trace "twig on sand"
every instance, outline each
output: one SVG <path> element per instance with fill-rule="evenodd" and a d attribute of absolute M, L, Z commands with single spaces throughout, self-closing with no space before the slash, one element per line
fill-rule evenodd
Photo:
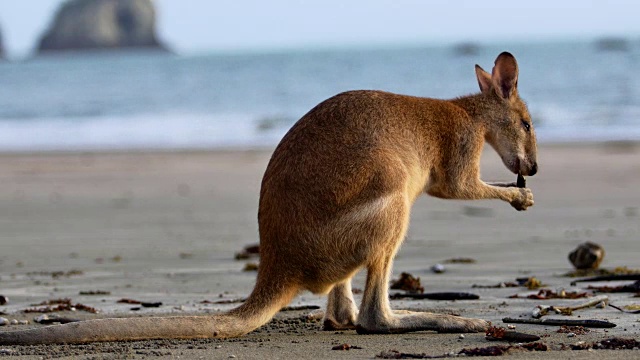
<path fill-rule="evenodd" d="M 544 306 L 538 305 L 532 312 L 532 318 L 539 318 L 550 313 L 550 312 L 554 312 L 557 314 L 568 315 L 572 315 L 573 311 L 593 307 L 599 305 L 603 303 L 607 305 L 609 300 L 607 296 L 598 296 L 593 298 L 588 301 L 578 305 L 572 306 Z"/>
<path fill-rule="evenodd" d="M 475 300 L 480 298 L 478 295 L 470 293 L 460 292 L 437 292 L 435 293 L 395 293 L 390 296 L 391 299 L 399 299 L 406 298 L 419 299 L 442 300 Z"/>
<path fill-rule="evenodd" d="M 571 285 L 574 286 L 579 282 L 586 282 L 607 281 L 630 280 L 640 280 L 640 274 L 622 274 L 618 275 L 610 275 L 598 276 L 580 279 L 575 280 L 571 282 Z"/>
<path fill-rule="evenodd" d="M 617 325 L 608 321 L 602 320 L 596 320 L 590 319 L 586 320 L 564 319 L 534 319 L 512 318 L 502 318 L 502 322 L 509 323 L 534 324 L 539 325 L 543 325 L 560 326 L 564 325 L 571 326 L 581 326 L 593 328 L 612 328 L 617 326 Z"/>

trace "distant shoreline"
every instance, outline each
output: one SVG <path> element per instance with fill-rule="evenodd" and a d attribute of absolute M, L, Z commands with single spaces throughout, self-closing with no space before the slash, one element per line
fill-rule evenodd
<path fill-rule="evenodd" d="M 135 154 L 143 155 L 160 154 L 183 154 L 187 155 L 217 153 L 224 154 L 235 154 L 270 153 L 274 151 L 277 145 L 270 145 L 250 147 L 235 146 L 178 148 L 123 148 L 119 149 L 115 148 L 96 149 L 56 150 L 22 150 L 10 151 L 4 150 L 0 151 L 0 156 L 6 157 L 15 156 L 60 156 L 71 155 L 94 154 L 115 155 L 113 156 L 123 155 L 123 156 Z M 539 148 L 566 149 L 573 149 L 583 147 L 598 147 L 606 150 L 615 151 L 632 151 L 636 150 L 640 151 L 640 139 L 638 140 L 611 140 L 589 141 L 548 141 L 538 142 Z M 493 151 L 489 145 L 485 143 L 485 151 Z"/>

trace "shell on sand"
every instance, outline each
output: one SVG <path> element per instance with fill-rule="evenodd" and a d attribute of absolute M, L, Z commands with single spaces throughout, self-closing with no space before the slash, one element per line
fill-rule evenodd
<path fill-rule="evenodd" d="M 586 242 L 581 244 L 574 250 L 568 256 L 569 260 L 573 265 L 577 269 L 597 269 L 602 261 L 605 255 L 605 251 L 603 247 L 597 244 L 590 242 Z"/>

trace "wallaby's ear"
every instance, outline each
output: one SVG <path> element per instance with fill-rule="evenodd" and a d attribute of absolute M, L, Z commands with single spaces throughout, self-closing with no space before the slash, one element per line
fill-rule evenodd
<path fill-rule="evenodd" d="M 511 54 L 507 52 L 504 52 L 499 55 L 495 61 L 495 65 L 492 71 L 492 82 L 498 94 L 505 99 L 509 99 L 516 94 L 517 90 L 518 74 L 518 66 L 515 57 Z"/>
<path fill-rule="evenodd" d="M 476 63 L 475 68 L 475 70 L 477 78 L 477 79 L 481 92 L 484 93 L 488 92 L 491 88 L 492 84 L 492 79 L 490 74 L 488 73 L 478 65 Z"/>

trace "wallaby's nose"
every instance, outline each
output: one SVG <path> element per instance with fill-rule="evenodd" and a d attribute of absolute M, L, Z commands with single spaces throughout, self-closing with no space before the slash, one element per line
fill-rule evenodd
<path fill-rule="evenodd" d="M 530 170 L 528 175 L 531 176 L 535 175 L 537 173 L 538 169 L 538 167 L 537 163 L 538 162 L 534 163 Z"/>

